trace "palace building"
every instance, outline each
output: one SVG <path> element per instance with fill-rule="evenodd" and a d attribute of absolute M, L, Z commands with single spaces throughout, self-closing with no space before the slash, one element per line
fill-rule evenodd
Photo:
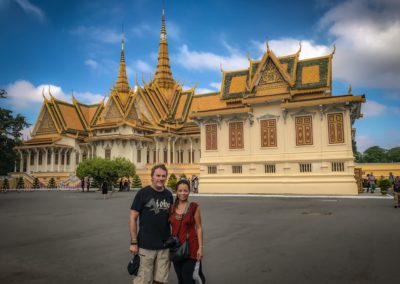
<path fill-rule="evenodd" d="M 85 105 L 73 98 L 72 103 L 59 100 L 50 95 L 49 100 L 44 96 L 44 101 L 30 139 L 15 149 L 20 155 L 20 163 L 15 169 L 27 179 L 38 177 L 44 182 L 53 176 L 65 184 L 77 183 L 74 173 L 80 161 L 94 157 L 114 158 L 125 157 L 134 163 L 144 183 L 149 182 L 149 169 L 156 163 L 166 163 L 172 173 L 200 176 L 199 193 L 275 193 L 298 194 L 357 194 L 352 146 L 355 131 L 352 127 L 356 119 L 361 117 L 361 105 L 365 100 L 364 96 L 353 96 L 350 89 L 347 95 L 332 96 L 332 63 L 334 52 L 323 57 L 300 60 L 301 46 L 297 53 L 278 58 L 268 46 L 261 60 L 249 60 L 248 68 L 235 71 L 222 71 L 222 83 L 220 92 L 195 95 L 195 88 L 187 90 L 173 78 L 169 60 L 165 15 L 163 8 L 157 68 L 153 79 L 140 85 L 136 81 L 136 88 L 131 88 L 127 78 L 123 38 L 122 44 L 119 71 L 116 83 L 110 92 L 107 102 L 102 101 L 93 105 Z"/>

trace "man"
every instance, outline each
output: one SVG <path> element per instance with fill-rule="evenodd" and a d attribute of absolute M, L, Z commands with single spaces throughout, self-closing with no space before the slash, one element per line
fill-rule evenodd
<path fill-rule="evenodd" d="M 388 178 L 392 189 L 394 189 L 394 184 L 396 180 L 396 178 L 391 171 L 389 174 L 389 177 Z"/>
<path fill-rule="evenodd" d="M 394 188 L 393 186 L 394 192 L 394 208 L 398 208 L 400 205 L 400 176 L 397 176 L 394 181 Z"/>
<path fill-rule="evenodd" d="M 169 249 L 165 249 L 163 245 L 170 235 L 170 226 L 168 222 L 169 210 L 173 202 L 173 197 L 171 192 L 164 187 L 167 177 L 168 172 L 165 165 L 155 165 L 151 171 L 151 185 L 143 188 L 137 193 L 132 203 L 129 222 L 131 239 L 130 251 L 134 254 L 139 254 L 140 258 L 140 266 L 137 277 L 134 278 L 133 283 L 136 284 L 166 283 L 168 279 L 170 267 L 169 254 Z M 139 220 L 139 232 L 137 229 L 138 218 Z"/>
<path fill-rule="evenodd" d="M 371 172 L 368 178 L 369 186 L 370 184 L 371 193 L 374 193 L 376 186 L 375 181 L 376 183 L 376 179 L 372 172 Z"/>

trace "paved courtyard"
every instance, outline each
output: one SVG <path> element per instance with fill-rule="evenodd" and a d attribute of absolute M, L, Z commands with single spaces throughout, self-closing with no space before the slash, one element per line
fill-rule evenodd
<path fill-rule="evenodd" d="M 204 272 L 209 283 L 261 283 L 396 283 L 399 279 L 400 249 L 400 209 L 393 209 L 391 199 L 287 198 L 253 197 L 224 197 L 196 196 L 191 199 L 201 204 L 205 236 Z M 0 283 L 97 283 L 131 283 L 126 267 L 129 257 L 128 212 L 134 193 L 116 193 L 112 199 L 103 200 L 100 193 L 62 192 L 46 192 L 0 193 Z M 170 283 L 176 283 L 175 275 L 171 270 Z"/>

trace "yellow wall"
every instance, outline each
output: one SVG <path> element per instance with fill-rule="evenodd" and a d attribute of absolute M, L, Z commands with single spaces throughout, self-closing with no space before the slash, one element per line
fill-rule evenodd
<path fill-rule="evenodd" d="M 391 171 L 395 176 L 400 176 L 400 163 L 357 163 L 356 162 L 355 167 L 363 169 L 362 170 L 363 179 L 364 178 L 366 178 L 366 175 L 372 172 L 376 178 L 381 178 L 379 177 L 384 176 L 386 179 Z"/>

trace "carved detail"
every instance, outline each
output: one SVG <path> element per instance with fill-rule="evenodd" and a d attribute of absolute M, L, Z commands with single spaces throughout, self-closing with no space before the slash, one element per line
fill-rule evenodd
<path fill-rule="evenodd" d="M 42 134 L 47 133 L 56 132 L 56 128 L 54 123 L 49 112 L 46 107 L 39 126 L 37 132 L 37 134 Z"/>
<path fill-rule="evenodd" d="M 262 120 L 260 121 L 261 129 L 261 146 L 264 147 L 276 147 L 277 145 L 277 134 L 276 119 L 270 119 L 266 120 Z"/>
<path fill-rule="evenodd" d="M 328 127 L 329 143 L 332 144 L 344 143 L 344 131 L 343 118 L 343 114 L 341 113 L 336 113 L 332 114 L 328 114 L 327 119 L 328 117 Z"/>
<path fill-rule="evenodd" d="M 301 116 L 295 118 L 296 138 L 296 145 L 300 146 L 301 145 L 313 145 L 312 116 Z"/>

